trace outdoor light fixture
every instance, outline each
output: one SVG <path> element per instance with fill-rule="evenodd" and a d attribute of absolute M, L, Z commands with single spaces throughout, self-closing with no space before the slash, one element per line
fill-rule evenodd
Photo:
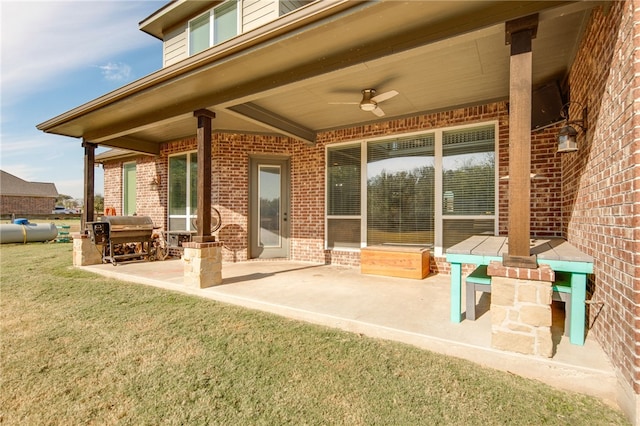
<path fill-rule="evenodd" d="M 151 180 L 150 185 L 152 189 L 157 190 L 161 182 L 161 178 L 160 175 L 157 175 L 156 177 Z"/>
<path fill-rule="evenodd" d="M 587 129 L 586 120 L 587 122 L 587 108 L 577 102 L 567 102 L 562 108 L 560 113 L 561 117 L 565 119 L 565 125 L 560 130 L 558 134 L 558 152 L 560 153 L 578 151 L 577 140 L 577 136 L 578 132 L 573 125 L 579 126 L 585 133 Z M 582 120 L 569 120 L 569 107 L 571 103 L 576 103 L 582 107 Z"/>

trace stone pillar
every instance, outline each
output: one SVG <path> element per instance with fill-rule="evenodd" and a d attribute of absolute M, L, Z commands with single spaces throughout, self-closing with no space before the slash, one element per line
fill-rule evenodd
<path fill-rule="evenodd" d="M 487 273 L 492 277 L 491 290 L 492 348 L 546 357 L 553 357 L 553 344 L 551 332 L 552 316 L 551 304 L 552 300 L 552 287 L 555 276 L 554 271 L 547 265 L 541 265 L 536 269 L 509 267 L 504 266 L 501 262 L 494 262 L 488 266 Z"/>
<path fill-rule="evenodd" d="M 202 288 L 206 288 L 222 284 L 222 276 L 221 272 L 222 266 L 222 242 L 207 242 L 203 243 L 197 242 L 186 242 L 182 244 L 184 250 L 182 258 L 184 265 L 184 284 L 189 287 Z"/>
<path fill-rule="evenodd" d="M 85 266 L 98 264 L 102 264 L 102 246 L 97 246 L 93 243 L 88 235 L 83 233 L 72 233 L 73 243 L 73 266 Z"/>

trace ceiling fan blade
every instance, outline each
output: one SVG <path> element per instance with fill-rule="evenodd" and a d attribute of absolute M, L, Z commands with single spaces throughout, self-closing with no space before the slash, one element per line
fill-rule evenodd
<path fill-rule="evenodd" d="M 377 103 L 379 103 L 394 97 L 400 93 L 394 90 L 392 90 L 387 92 L 374 96 L 371 100 Z"/>
<path fill-rule="evenodd" d="M 385 114 L 383 110 L 378 106 L 379 107 L 377 107 L 371 111 L 374 114 L 379 117 L 381 117 L 385 116 Z"/>

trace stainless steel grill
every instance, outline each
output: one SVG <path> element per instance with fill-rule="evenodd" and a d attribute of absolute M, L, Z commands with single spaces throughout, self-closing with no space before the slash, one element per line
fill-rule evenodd
<path fill-rule="evenodd" d="M 104 264 L 110 262 L 115 265 L 119 261 L 149 260 L 149 254 L 154 226 L 151 218 L 147 216 L 102 216 L 100 221 L 91 223 L 91 237 L 94 244 L 102 246 L 102 260 Z"/>

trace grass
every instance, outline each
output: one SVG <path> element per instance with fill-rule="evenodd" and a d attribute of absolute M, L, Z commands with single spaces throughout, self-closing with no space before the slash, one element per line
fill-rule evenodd
<path fill-rule="evenodd" d="M 543 384 L 506 373 L 485 369 L 466 361 L 438 355 L 403 344 L 369 338 L 189 296 L 99 277 L 71 267 L 71 244 L 32 244 L 0 246 L 0 324 L 1 342 L 0 423 L 24 425 L 91 424 L 278 424 L 396 425 L 439 424 L 471 425 L 504 424 L 628 424 L 622 414 L 594 398 L 554 389 Z"/>

